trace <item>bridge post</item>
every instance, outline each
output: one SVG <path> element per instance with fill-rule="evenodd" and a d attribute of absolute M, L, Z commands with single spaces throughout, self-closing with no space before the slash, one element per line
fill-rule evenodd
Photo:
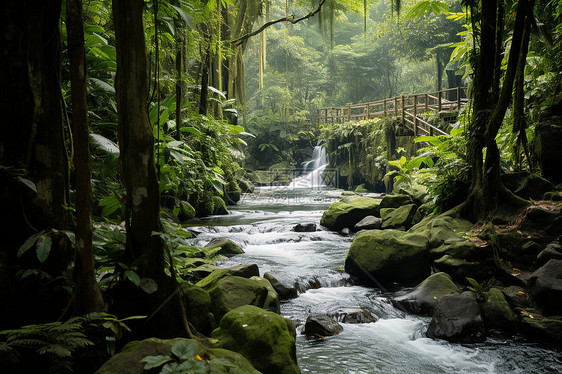
<path fill-rule="evenodd" d="M 461 87 L 457 87 L 457 110 L 460 110 L 461 100 Z"/>
<path fill-rule="evenodd" d="M 414 106 L 413 111 L 414 109 L 413 115 L 414 113 L 414 137 L 417 137 L 418 130 L 417 112 L 417 95 L 414 95 L 414 103 L 413 101 Z"/>
<path fill-rule="evenodd" d="M 366 110 L 367 116 L 367 120 L 371 119 L 370 118 L 370 105 L 371 104 L 367 103 Z"/>
<path fill-rule="evenodd" d="M 385 98 L 383 101 L 383 112 L 385 118 L 387 114 L 387 102 Z"/>
<path fill-rule="evenodd" d="M 350 121 L 351 119 L 351 106 L 348 105 L 347 108 L 348 113 L 347 114 L 347 121 Z"/>
<path fill-rule="evenodd" d="M 439 91 L 438 94 L 438 111 L 441 112 L 442 110 L 442 91 Z"/>
<path fill-rule="evenodd" d="M 401 112 L 401 116 L 402 122 L 404 122 L 405 116 L 405 98 L 402 94 L 401 99 L 401 106 L 402 104 Z"/>
<path fill-rule="evenodd" d="M 424 97 L 425 101 L 425 111 L 427 112 L 429 109 L 429 97 L 427 93 L 426 93 Z"/>
<path fill-rule="evenodd" d="M 394 97 L 394 107 L 395 117 L 398 117 L 398 98 L 396 97 Z"/>

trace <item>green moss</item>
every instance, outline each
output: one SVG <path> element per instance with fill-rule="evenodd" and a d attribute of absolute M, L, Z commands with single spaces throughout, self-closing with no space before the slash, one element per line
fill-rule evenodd
<path fill-rule="evenodd" d="M 155 356 L 159 355 L 172 356 L 172 347 L 179 342 L 191 342 L 196 343 L 200 353 L 205 353 L 209 355 L 211 359 L 215 358 L 222 358 L 228 360 L 230 364 L 226 365 L 218 363 L 213 363 L 213 372 L 220 373 L 237 373 L 259 374 L 260 372 L 256 370 L 248 360 L 239 353 L 222 349 L 207 348 L 202 346 L 194 340 L 180 338 L 165 340 L 154 338 L 150 338 L 140 341 L 134 341 L 127 344 L 119 353 L 115 355 L 98 370 L 95 374 L 142 374 L 147 372 L 144 369 L 145 363 L 141 360 L 148 356 Z"/>
<path fill-rule="evenodd" d="M 235 309 L 225 315 L 220 322 L 220 327 L 212 332 L 212 338 L 218 339 L 216 346 L 238 352 L 247 357 L 256 368 L 264 373 L 273 374 L 287 374 L 300 373 L 296 360 L 296 349 L 295 345 L 296 335 L 295 327 L 292 322 L 274 313 L 268 312 L 256 307 L 247 305 Z"/>
<path fill-rule="evenodd" d="M 357 223 L 366 216 L 370 215 L 379 216 L 379 206 L 380 200 L 375 199 L 368 197 L 360 197 L 349 201 L 342 201 L 331 204 L 329 208 L 324 213 L 321 219 L 321 224 L 331 230 L 338 231 L 346 227 L 352 228 Z"/>
<path fill-rule="evenodd" d="M 221 197 L 217 196 L 213 196 L 213 214 L 216 215 L 227 215 L 228 211 L 225 202 Z"/>
<path fill-rule="evenodd" d="M 429 275 L 430 265 L 427 246 L 429 237 L 416 233 L 408 233 L 396 230 L 368 230 L 359 233 L 353 240 L 345 262 L 345 271 L 355 276 L 367 283 L 375 283 L 373 279 L 383 283 L 399 282 L 405 284 L 414 284 L 422 280 Z"/>

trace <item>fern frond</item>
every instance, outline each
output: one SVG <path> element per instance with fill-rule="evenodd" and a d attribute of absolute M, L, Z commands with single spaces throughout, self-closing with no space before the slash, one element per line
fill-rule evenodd
<path fill-rule="evenodd" d="M 14 348 L 12 346 L 5 342 L 0 342 L 0 352 L 10 352 L 14 350 Z"/>
<path fill-rule="evenodd" d="M 92 341 L 85 337 L 65 337 L 65 338 L 57 340 L 57 343 L 63 345 L 68 348 L 68 349 L 73 350 L 76 348 L 90 346 L 95 345 Z"/>
<path fill-rule="evenodd" d="M 15 346 L 28 347 L 35 347 L 44 345 L 47 343 L 44 341 L 39 339 L 27 338 L 20 338 L 16 339 L 8 339 L 8 343 L 11 345 Z"/>
<path fill-rule="evenodd" d="M 72 355 L 71 351 L 68 349 L 58 344 L 51 344 L 40 348 L 37 352 L 41 355 L 46 355 L 48 354 L 56 356 L 61 358 L 64 357 L 71 357 Z"/>
<path fill-rule="evenodd" d="M 67 323 L 69 322 L 61 324 L 60 325 L 51 327 L 48 331 L 55 332 L 64 332 L 76 330 L 80 330 L 82 327 L 82 323 Z"/>

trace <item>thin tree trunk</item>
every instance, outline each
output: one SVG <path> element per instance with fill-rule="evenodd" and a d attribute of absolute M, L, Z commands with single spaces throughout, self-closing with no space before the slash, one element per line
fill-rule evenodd
<path fill-rule="evenodd" d="M 82 13 L 82 0 L 66 0 L 66 21 L 68 36 L 68 46 L 70 62 L 71 84 L 73 138 L 75 151 L 74 156 L 76 196 L 76 227 L 75 231 L 76 247 L 76 259 L 74 273 L 76 288 L 74 299 L 75 313 L 82 314 L 101 311 L 105 305 L 95 278 L 92 239 L 92 199 L 89 143 L 89 133 L 85 78 L 86 78 L 83 24 Z"/>

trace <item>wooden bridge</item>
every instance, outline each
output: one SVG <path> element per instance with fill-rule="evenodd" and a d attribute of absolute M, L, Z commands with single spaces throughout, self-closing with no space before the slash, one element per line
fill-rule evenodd
<path fill-rule="evenodd" d="M 318 109 L 318 124 L 340 123 L 370 119 L 378 117 L 392 117 L 401 120 L 401 123 L 412 131 L 415 137 L 423 135 L 449 135 L 444 131 L 436 127 L 425 120 L 420 116 L 424 113 L 431 112 L 451 111 L 460 108 L 462 104 L 467 103 L 467 87 L 458 87 L 456 88 L 443 90 L 431 93 L 404 95 L 372 102 L 348 105 L 337 107 L 327 107 Z"/>

